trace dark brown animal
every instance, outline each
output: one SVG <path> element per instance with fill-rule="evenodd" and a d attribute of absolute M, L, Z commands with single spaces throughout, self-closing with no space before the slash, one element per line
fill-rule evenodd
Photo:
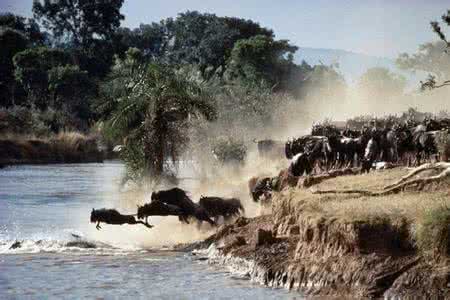
<path fill-rule="evenodd" d="M 202 196 L 199 201 L 199 205 L 205 209 L 209 216 L 213 218 L 217 222 L 219 217 L 222 216 L 225 222 L 232 218 L 240 215 L 244 213 L 245 211 L 239 199 L 235 198 L 208 197 Z"/>
<path fill-rule="evenodd" d="M 205 221 L 212 225 L 217 225 L 209 216 L 205 210 L 198 204 L 193 202 L 188 196 L 185 191 L 179 188 L 172 188 L 172 189 L 155 192 L 152 193 L 151 197 L 152 201 L 159 201 L 169 205 L 177 206 L 181 209 L 182 213 L 179 217 L 179 221 L 189 224 L 188 218 L 193 217 L 200 221 Z"/>
<path fill-rule="evenodd" d="M 160 201 L 152 201 L 151 203 L 147 203 L 142 206 L 138 206 L 137 218 L 140 219 L 144 219 L 145 217 L 145 223 L 147 223 L 147 218 L 150 216 L 180 216 L 184 215 L 182 209 L 177 206 L 164 203 Z"/>
<path fill-rule="evenodd" d="M 248 186 L 249 186 L 250 195 L 252 198 L 254 202 L 258 202 L 263 195 L 267 198 L 269 197 L 272 190 L 270 182 L 271 182 L 271 177 L 254 177 L 249 180 Z"/>
<path fill-rule="evenodd" d="M 145 222 L 139 221 L 135 219 L 134 215 L 124 215 L 120 214 L 117 210 L 113 209 L 108 209 L 102 208 L 104 209 L 93 209 L 91 213 L 90 222 L 93 223 L 97 223 L 96 227 L 98 231 L 101 229 L 100 224 L 102 222 L 108 224 L 119 225 L 128 224 L 133 225 L 138 224 L 142 224 L 148 228 L 152 228 L 153 226 Z"/>
<path fill-rule="evenodd" d="M 297 153 L 292 159 L 290 164 L 288 168 L 288 172 L 295 177 L 302 176 L 305 174 L 308 175 L 312 173 L 313 167 L 309 157 L 307 153 Z"/>

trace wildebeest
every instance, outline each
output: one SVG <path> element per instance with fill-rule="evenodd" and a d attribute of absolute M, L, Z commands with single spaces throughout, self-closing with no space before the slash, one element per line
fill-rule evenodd
<path fill-rule="evenodd" d="M 353 138 L 357 138 L 361 136 L 361 131 L 353 129 L 351 129 L 348 127 L 346 127 L 342 132 L 342 136 L 344 137 Z"/>
<path fill-rule="evenodd" d="M 316 124 L 312 126 L 311 135 L 316 136 L 323 136 L 327 137 L 331 136 L 340 135 L 340 131 L 336 126 L 329 123 L 325 123 L 320 124 Z"/>
<path fill-rule="evenodd" d="M 399 139 L 397 130 L 395 129 L 387 129 L 382 132 L 382 134 L 380 137 L 379 145 L 380 151 L 380 157 L 381 161 L 392 162 L 396 162 L 398 159 L 398 143 Z"/>
<path fill-rule="evenodd" d="M 304 175 L 304 174 L 309 175 L 312 171 L 313 167 L 307 153 L 302 152 L 295 155 L 292 159 L 290 164 L 288 168 L 288 172 L 294 176 L 298 177 Z"/>
<path fill-rule="evenodd" d="M 144 204 L 143 206 L 138 206 L 137 218 L 140 219 L 144 219 L 145 217 L 145 223 L 147 223 L 147 218 L 150 216 L 179 216 L 183 215 L 183 213 L 182 209 L 177 206 L 164 203 L 160 201 L 152 201 L 152 202 Z"/>
<path fill-rule="evenodd" d="M 285 145 L 285 153 L 287 158 L 289 159 L 293 158 L 296 154 L 302 153 L 306 154 L 313 168 L 317 163 L 321 169 L 324 164 L 327 168 L 335 156 L 329 140 L 326 136 L 315 136 L 307 135 L 296 139 L 288 140 Z"/>
<path fill-rule="evenodd" d="M 254 139 L 253 141 L 257 144 L 258 153 L 260 157 L 268 158 L 269 157 L 282 157 L 284 144 L 283 142 L 270 139 L 258 140 Z"/>
<path fill-rule="evenodd" d="M 426 127 L 422 125 L 418 125 L 415 129 L 413 133 L 413 144 L 415 148 L 416 154 L 416 164 L 419 165 L 421 164 L 421 160 L 423 155 L 427 158 L 434 154 L 438 154 L 436 139 L 436 131 L 426 131 Z"/>
<path fill-rule="evenodd" d="M 172 188 L 172 189 L 155 192 L 152 193 L 151 198 L 152 202 L 155 201 L 159 201 L 169 205 L 177 206 L 181 209 L 182 213 L 179 217 L 179 221 L 189 224 L 188 217 L 194 217 L 200 221 L 205 221 L 212 225 L 216 225 L 214 221 L 210 218 L 205 209 L 198 204 L 193 202 L 188 196 L 185 191 L 179 188 Z"/>
<path fill-rule="evenodd" d="M 108 209 L 102 208 L 104 209 L 93 209 L 91 213 L 90 220 L 91 223 L 97 223 L 96 227 L 97 230 L 101 229 L 100 224 L 101 222 L 109 224 L 117 225 L 130 224 L 132 225 L 137 224 L 142 224 L 151 229 L 153 226 L 145 222 L 140 221 L 136 221 L 134 215 L 124 215 L 120 214 L 117 210 L 113 209 Z"/>
<path fill-rule="evenodd" d="M 363 158 L 361 169 L 361 173 L 365 172 L 369 173 L 373 163 L 376 159 L 379 151 L 378 144 L 375 138 L 371 138 L 367 144 L 364 155 L 364 160 Z"/>
<path fill-rule="evenodd" d="M 258 202 L 263 195 L 266 199 L 270 198 L 270 194 L 274 189 L 273 182 L 273 178 L 271 177 L 253 177 L 249 180 L 248 185 L 250 193 L 250 194 L 254 202 Z"/>
<path fill-rule="evenodd" d="M 207 197 L 202 196 L 199 201 L 199 205 L 204 208 L 209 216 L 213 218 L 217 222 L 219 217 L 222 216 L 224 219 L 224 221 L 228 221 L 230 218 L 238 216 L 244 213 L 244 208 L 242 205 L 240 200 L 236 198 Z"/>

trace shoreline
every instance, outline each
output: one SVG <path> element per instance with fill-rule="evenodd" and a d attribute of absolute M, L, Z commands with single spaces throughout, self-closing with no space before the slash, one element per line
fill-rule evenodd
<path fill-rule="evenodd" d="M 348 201 L 353 214 L 359 206 L 379 205 L 383 207 L 385 201 L 393 203 L 399 211 L 402 205 L 413 206 L 420 202 L 431 210 L 436 210 L 435 201 L 448 199 L 449 181 L 429 187 L 426 191 L 405 191 L 397 195 L 367 198 L 353 195 L 312 195 L 310 191 L 300 187 L 289 188 L 277 194 L 272 201 L 272 214 L 252 218 L 239 217 L 235 223 L 221 226 L 216 233 L 203 241 L 187 245 L 183 249 L 195 253 L 197 249 L 204 249 L 199 253 L 206 253 L 209 263 L 224 267 L 233 272 L 268 287 L 283 288 L 305 295 L 375 298 L 384 297 L 444 297 L 450 294 L 450 219 L 433 217 L 430 224 L 426 214 L 412 217 L 407 210 L 384 215 L 369 207 L 369 215 L 364 218 L 351 215 L 343 216 L 331 208 L 331 213 L 311 211 L 320 201 L 325 206 L 339 205 Z M 382 185 L 403 174 L 405 170 L 394 170 L 368 175 L 354 175 L 330 179 L 330 183 L 319 183 L 319 189 L 332 185 L 342 186 L 344 181 L 354 181 L 363 184 Z M 425 237 L 420 235 L 427 225 L 431 231 L 425 231 Z M 424 239 L 432 243 L 424 244 Z"/>
<path fill-rule="evenodd" d="M 23 165 L 27 164 L 31 165 L 52 164 L 85 163 L 99 163 L 104 161 L 107 157 L 106 153 L 98 148 L 96 139 L 79 135 L 63 136 L 49 139 L 0 139 L 0 168 L 13 165 Z"/>

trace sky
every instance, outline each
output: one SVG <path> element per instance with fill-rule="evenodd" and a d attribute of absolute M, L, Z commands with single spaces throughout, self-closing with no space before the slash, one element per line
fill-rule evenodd
<path fill-rule="evenodd" d="M 420 44 L 438 39 L 432 31 L 429 24 L 430 20 L 440 20 L 440 16 L 450 9 L 450 0 L 333 0 L 276 0 L 165 0 L 126 0 L 121 10 L 125 17 L 123 25 L 129 27 L 135 27 L 142 23 L 156 22 L 168 17 L 175 17 L 178 13 L 190 10 L 213 13 L 219 16 L 234 16 L 254 20 L 262 25 L 273 29 L 277 38 L 289 39 L 292 43 L 300 47 L 305 47 L 339 49 L 376 56 L 394 58 L 403 52 L 415 52 Z M 0 0 L 0 11 L 7 11 L 31 17 L 32 0 Z"/>

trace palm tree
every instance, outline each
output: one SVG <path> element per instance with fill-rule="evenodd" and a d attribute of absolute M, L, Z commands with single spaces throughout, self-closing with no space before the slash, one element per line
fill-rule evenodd
<path fill-rule="evenodd" d="M 106 113 L 106 129 L 115 136 L 122 139 L 124 143 L 123 157 L 129 170 L 133 172 L 136 177 L 150 176 L 153 178 L 161 176 L 165 171 L 165 162 L 170 158 L 175 165 L 188 140 L 187 131 L 190 119 L 203 117 L 210 121 L 215 119 L 216 113 L 212 99 L 203 89 L 201 85 L 175 70 L 171 66 L 154 63 L 144 64 L 139 50 L 131 49 L 127 53 L 127 57 L 123 60 L 118 60 L 109 81 L 104 87 L 108 96 L 102 106 L 103 113 Z"/>

